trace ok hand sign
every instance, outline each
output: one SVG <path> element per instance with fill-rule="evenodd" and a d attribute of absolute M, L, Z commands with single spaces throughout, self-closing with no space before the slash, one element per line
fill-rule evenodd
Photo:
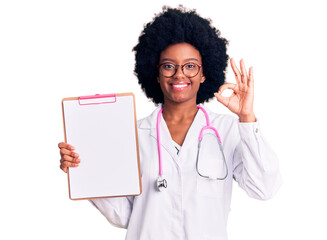
<path fill-rule="evenodd" d="M 253 70 L 252 66 L 249 70 L 249 76 L 247 74 L 243 58 L 240 62 L 241 73 L 232 58 L 230 61 L 236 80 L 237 84 L 230 83 L 226 83 L 221 86 L 218 91 L 215 95 L 218 101 L 224 105 L 231 111 L 236 114 L 237 114 L 241 122 L 256 122 L 255 116 L 253 110 L 254 89 L 253 82 Z M 233 90 L 233 94 L 229 97 L 222 96 L 222 92 L 227 89 Z"/>

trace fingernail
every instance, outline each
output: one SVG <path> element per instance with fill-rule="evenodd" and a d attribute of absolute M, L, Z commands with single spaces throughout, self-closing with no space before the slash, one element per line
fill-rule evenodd
<path fill-rule="evenodd" d="M 80 163 L 80 159 L 78 159 L 77 158 L 76 163 Z"/>

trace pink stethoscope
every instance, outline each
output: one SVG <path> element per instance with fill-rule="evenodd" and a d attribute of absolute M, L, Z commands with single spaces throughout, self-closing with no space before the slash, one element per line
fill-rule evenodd
<path fill-rule="evenodd" d="M 228 174 L 228 170 L 225 158 L 223 151 L 221 139 L 219 135 L 217 130 L 214 127 L 210 126 L 209 116 L 204 108 L 200 106 L 196 106 L 204 113 L 206 120 L 206 126 L 203 127 L 200 132 L 199 139 L 197 156 L 196 165 L 196 169 L 198 174 L 202 177 L 207 178 L 213 180 L 225 180 Z M 225 168 L 225 175 L 222 177 L 213 177 L 201 174 L 198 169 L 199 155 L 201 144 L 203 137 L 203 132 L 208 129 L 213 130 L 217 138 L 220 150 L 222 154 L 224 164 Z M 161 117 L 163 109 L 164 108 L 161 108 L 158 113 L 157 118 L 157 142 L 158 146 L 159 162 L 159 176 L 157 180 L 157 187 L 160 192 L 166 188 L 167 188 L 167 181 L 161 176 L 163 175 L 162 168 L 161 143 L 160 145 L 160 129 Z"/>

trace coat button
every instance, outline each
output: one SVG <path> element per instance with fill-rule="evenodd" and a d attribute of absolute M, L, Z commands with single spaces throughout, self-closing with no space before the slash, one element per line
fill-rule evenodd
<path fill-rule="evenodd" d="M 259 130 L 258 129 L 257 127 L 255 130 L 255 131 L 257 134 Z"/>

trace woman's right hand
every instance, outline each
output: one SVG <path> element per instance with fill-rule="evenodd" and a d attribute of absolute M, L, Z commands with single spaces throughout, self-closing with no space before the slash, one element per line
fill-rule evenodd
<path fill-rule="evenodd" d="M 76 149 L 72 146 L 66 143 L 62 142 L 61 141 L 58 145 L 58 146 L 60 149 L 60 153 L 61 157 L 60 162 L 60 167 L 66 174 L 67 172 L 68 167 L 78 167 L 80 162 L 79 155 L 73 151 Z"/>

